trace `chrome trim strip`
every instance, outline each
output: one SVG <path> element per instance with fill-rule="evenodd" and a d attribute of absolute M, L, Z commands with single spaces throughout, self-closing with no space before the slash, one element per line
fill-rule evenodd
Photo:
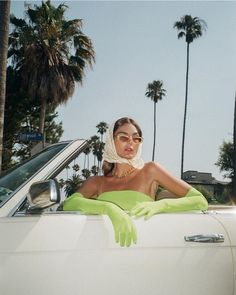
<path fill-rule="evenodd" d="M 224 241 L 224 235 L 222 234 L 197 234 L 199 235 L 185 236 L 184 238 L 186 242 L 191 242 L 208 243 L 223 243 Z"/>

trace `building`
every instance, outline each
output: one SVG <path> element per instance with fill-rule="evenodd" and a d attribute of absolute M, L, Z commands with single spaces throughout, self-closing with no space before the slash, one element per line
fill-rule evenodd
<path fill-rule="evenodd" d="M 216 194 L 220 194 L 223 192 L 224 188 L 228 183 L 229 182 L 224 182 L 216 180 L 212 175 L 211 173 L 201 172 L 200 172 L 193 170 L 189 170 L 183 173 L 183 180 L 190 184 L 191 185 L 196 186 L 200 186 L 205 189 L 213 196 Z"/>

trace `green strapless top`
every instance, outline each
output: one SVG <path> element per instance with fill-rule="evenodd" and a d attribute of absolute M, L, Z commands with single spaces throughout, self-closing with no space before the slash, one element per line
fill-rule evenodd
<path fill-rule="evenodd" d="M 149 201 L 154 201 L 151 197 L 143 193 L 136 191 L 128 190 L 124 190 L 122 191 L 115 191 L 105 192 L 99 195 L 97 199 L 98 200 L 106 201 L 111 202 L 117 205 L 123 209 L 128 211 L 132 209 L 137 203 Z"/>

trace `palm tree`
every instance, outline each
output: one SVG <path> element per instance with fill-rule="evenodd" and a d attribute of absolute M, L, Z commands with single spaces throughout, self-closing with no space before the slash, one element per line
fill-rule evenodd
<path fill-rule="evenodd" d="M 96 150 L 97 148 L 96 153 L 98 163 L 99 173 L 100 174 L 101 172 L 102 165 L 102 160 L 104 151 L 105 143 L 101 141 L 98 141 L 97 143 Z"/>
<path fill-rule="evenodd" d="M 102 121 L 95 127 L 98 128 L 98 133 L 102 134 L 101 135 L 101 140 L 103 143 L 103 134 L 106 133 L 106 132 L 108 128 L 108 124 L 106 122 Z"/>
<path fill-rule="evenodd" d="M 152 98 L 151 99 L 154 103 L 154 121 L 153 119 L 154 125 L 154 139 L 153 146 L 152 161 L 154 161 L 155 156 L 156 138 L 156 107 L 158 100 L 162 100 L 162 97 L 166 95 L 166 91 L 163 87 L 163 81 L 158 80 L 154 80 L 153 82 L 148 84 L 146 93 L 145 94 L 148 98 Z"/>
<path fill-rule="evenodd" d="M 91 135 L 90 141 L 92 153 L 94 157 L 94 167 L 96 164 L 97 155 L 98 151 L 99 141 L 99 137 L 97 135 L 93 135 L 92 137 Z"/>
<path fill-rule="evenodd" d="M 174 28 L 175 28 L 179 31 L 178 36 L 178 38 L 182 38 L 185 37 L 185 40 L 187 44 L 187 61 L 186 78 L 186 82 L 185 101 L 185 105 L 184 116 L 183 125 L 182 146 L 181 168 L 181 177 L 183 180 L 184 153 L 185 136 L 186 118 L 187 111 L 188 91 L 188 87 L 189 65 L 189 45 L 196 39 L 202 36 L 203 31 L 206 30 L 207 26 L 206 22 L 204 20 L 200 19 L 197 17 L 193 17 L 190 15 L 185 15 L 178 21 L 174 23 Z"/>
<path fill-rule="evenodd" d="M 86 178 L 90 177 L 91 173 L 92 172 L 88 169 L 82 169 L 81 173 L 82 171 L 82 177 L 83 175 L 84 179 L 88 179 Z"/>
<path fill-rule="evenodd" d="M 81 185 L 82 185 L 83 181 L 83 180 L 79 174 L 73 174 L 72 177 L 67 179 L 64 183 L 65 186 L 64 189 L 66 197 L 70 196 L 71 195 L 76 192 Z M 61 183 L 63 183 L 62 180 Z"/>
<path fill-rule="evenodd" d="M 91 171 L 90 169 L 91 173 L 95 176 L 96 174 L 97 176 L 99 171 L 98 170 L 98 166 L 94 165 L 91 167 Z"/>
<path fill-rule="evenodd" d="M 84 155 L 85 153 L 84 162 L 84 169 L 86 169 L 86 161 L 87 163 L 87 169 L 89 169 L 89 155 L 91 151 L 91 143 L 89 140 L 89 144 L 83 151 Z"/>
<path fill-rule="evenodd" d="M 0 171 L 1 173 L 2 166 L 2 162 L 3 140 L 4 118 L 5 103 L 6 85 L 6 73 L 7 63 L 8 41 L 9 26 L 10 6 L 10 2 L 9 0 L 7 1 L 0 1 Z"/>
<path fill-rule="evenodd" d="M 39 131 L 43 133 L 44 127 L 45 111 L 48 105 L 58 106 L 59 104 L 66 103 L 73 94 L 76 82 L 82 83 L 85 69 L 88 64 L 91 68 L 95 58 L 95 54 L 91 40 L 82 32 L 82 19 L 66 20 L 64 15 L 67 8 L 66 4 L 61 4 L 57 7 L 53 6 L 49 0 L 41 3 L 41 6 L 34 5 L 34 8 L 28 7 L 26 11 L 26 19 L 19 19 L 13 16 L 11 18 L 11 22 L 15 27 L 9 38 L 10 45 L 9 52 L 16 69 L 20 71 L 22 79 L 22 86 L 32 101 L 39 100 L 41 105 L 40 116 Z M 74 54 L 70 53 L 72 48 L 74 48 Z"/>

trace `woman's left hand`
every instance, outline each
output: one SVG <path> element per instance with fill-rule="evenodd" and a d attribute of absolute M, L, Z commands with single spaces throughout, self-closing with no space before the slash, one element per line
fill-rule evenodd
<path fill-rule="evenodd" d="M 161 213 L 176 212 L 180 212 L 194 210 L 207 210 L 208 206 L 208 203 L 204 196 L 198 191 L 194 188 L 192 186 L 185 196 L 177 198 L 169 199 L 162 199 L 158 201 L 152 202 L 143 202 L 136 205 L 130 212 L 131 215 L 134 215 L 138 217 L 143 216 L 145 216 L 145 219 L 148 219 L 155 214 Z"/>
<path fill-rule="evenodd" d="M 130 211 L 130 215 L 133 216 L 134 214 L 137 218 L 138 217 L 144 216 L 145 220 L 149 219 L 149 218 L 158 213 L 161 213 L 165 207 L 165 205 L 164 200 L 158 200 L 160 201 L 152 202 L 143 202 L 138 204 Z"/>

